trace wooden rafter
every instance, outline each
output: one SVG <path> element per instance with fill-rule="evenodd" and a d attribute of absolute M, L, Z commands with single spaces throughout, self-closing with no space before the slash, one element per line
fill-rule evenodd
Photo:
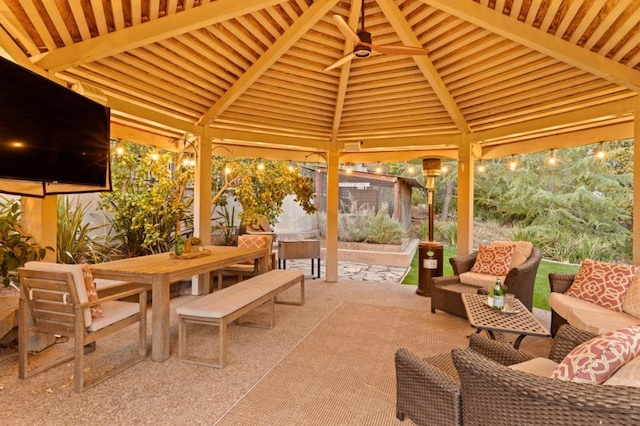
<path fill-rule="evenodd" d="M 350 63 L 349 66 L 345 66 L 341 67 L 333 119 L 331 138 L 332 141 L 336 141 L 340 127 L 344 106 L 347 88 L 349 82 L 350 68 Z M 362 3 L 358 1 L 353 1 L 351 4 L 350 15 L 349 14 L 348 24 L 350 28 L 357 28 L 359 16 L 361 12 Z M 349 40 L 345 40 L 343 51 L 343 55 L 347 54 L 353 49 L 353 45 Z"/>
<path fill-rule="evenodd" d="M 339 1 L 337 0 L 321 0 L 313 3 L 278 39 L 237 81 L 197 122 L 198 125 L 207 125 L 214 120 L 221 114 L 237 99 L 294 44 L 320 19 Z"/>
<path fill-rule="evenodd" d="M 419 0 L 424 3 L 518 43 L 581 69 L 634 91 L 640 91 L 640 72 L 552 35 L 516 20 L 469 0 L 454 2 L 443 0 Z"/>
<path fill-rule="evenodd" d="M 413 56 L 414 60 L 449 114 L 461 132 L 467 133 L 471 133 L 471 130 L 463 115 L 449 91 L 432 63 L 427 56 Z M 393 0 L 378 0 L 378 4 L 400 38 L 405 45 L 414 46 L 421 46 L 420 42 Z"/>
<path fill-rule="evenodd" d="M 55 50 L 42 55 L 36 62 L 39 67 L 55 72 L 81 65 L 175 36 L 189 32 L 278 4 L 285 0 L 244 0 L 240 3 L 236 0 L 219 0 L 212 3 L 124 29 Z"/>

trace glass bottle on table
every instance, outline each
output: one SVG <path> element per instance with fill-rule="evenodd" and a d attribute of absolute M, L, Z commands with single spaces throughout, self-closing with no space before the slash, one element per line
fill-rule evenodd
<path fill-rule="evenodd" d="M 504 306 L 504 289 L 502 285 L 500 277 L 497 277 L 496 282 L 493 289 L 493 308 L 499 310 L 503 310 Z"/>
<path fill-rule="evenodd" d="M 180 227 L 177 223 L 176 228 L 174 246 L 174 251 L 177 256 L 179 256 L 183 254 L 184 248 L 184 241 L 180 232 Z"/>

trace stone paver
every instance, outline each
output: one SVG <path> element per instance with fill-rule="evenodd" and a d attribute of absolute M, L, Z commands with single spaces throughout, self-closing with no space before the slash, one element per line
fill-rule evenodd
<path fill-rule="evenodd" d="M 370 265 L 361 263 L 338 261 L 338 272 L 339 280 L 364 281 L 400 283 L 406 273 L 408 268 L 393 267 L 382 265 Z M 314 268 L 314 275 L 311 274 L 311 265 L 310 260 L 287 260 L 287 269 L 300 269 L 304 271 L 306 279 L 315 279 L 317 272 Z M 326 262 L 321 260 L 321 279 L 325 279 L 325 270 Z"/>

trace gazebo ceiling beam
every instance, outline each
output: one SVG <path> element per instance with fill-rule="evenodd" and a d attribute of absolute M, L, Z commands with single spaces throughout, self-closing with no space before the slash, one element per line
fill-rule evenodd
<path fill-rule="evenodd" d="M 78 66 L 163 40 L 244 15 L 252 13 L 281 3 L 285 0 L 244 0 L 240 2 L 236 0 L 217 0 L 217 1 L 195 8 L 167 16 L 141 24 L 93 38 L 36 56 L 36 64 L 43 69 L 55 72 Z"/>
<path fill-rule="evenodd" d="M 464 133 L 471 133 L 471 129 L 450 92 L 431 61 L 425 56 L 413 56 L 413 59 L 445 108 L 460 131 Z M 409 46 L 422 46 L 419 40 L 394 1 L 388 0 L 378 0 L 378 4 L 385 16 L 389 21 L 403 43 Z"/>
<path fill-rule="evenodd" d="M 332 142 L 337 140 L 341 122 L 349 79 L 351 63 L 341 67 L 336 99 L 333 122 L 332 127 L 331 138 Z M 357 28 L 362 7 L 362 3 L 358 1 L 353 1 L 351 4 L 350 15 L 349 14 L 348 24 L 350 28 Z M 345 40 L 343 51 L 343 55 L 347 55 L 353 48 L 352 42 L 349 40 Z"/>
<path fill-rule="evenodd" d="M 640 93 L 640 72 L 610 59 L 566 41 L 559 37 L 552 35 L 495 11 L 487 7 L 469 0 L 453 2 L 446 0 L 419 0 L 424 3 L 527 47 L 566 63 L 609 81 Z"/>
<path fill-rule="evenodd" d="M 314 2 L 275 42 L 237 81 L 197 122 L 198 125 L 208 125 L 224 112 L 231 105 L 283 55 L 303 36 L 339 1 L 337 0 L 320 0 Z"/>

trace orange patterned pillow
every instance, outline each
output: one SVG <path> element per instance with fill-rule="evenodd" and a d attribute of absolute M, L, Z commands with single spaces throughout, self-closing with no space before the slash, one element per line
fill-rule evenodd
<path fill-rule="evenodd" d="M 496 246 L 480 245 L 476 260 L 470 272 L 480 273 L 498 276 L 504 276 L 508 274 L 514 253 L 515 249 L 515 245 L 502 245 Z"/>
<path fill-rule="evenodd" d="M 83 264 L 82 269 L 84 278 L 84 282 L 88 297 L 89 302 L 93 301 L 98 300 L 98 297 L 96 285 L 92 275 L 91 270 L 87 264 Z M 90 307 L 91 311 L 92 318 L 98 318 L 103 317 L 103 310 L 100 304 L 96 305 Z"/>
<path fill-rule="evenodd" d="M 620 367 L 640 354 L 640 326 L 632 326 L 601 335 L 577 346 L 567 355 L 554 371 L 551 377 L 557 379 L 582 383 L 600 384 L 604 382 L 617 371 Z"/>
<path fill-rule="evenodd" d="M 266 236 L 262 235 L 257 235 L 246 234 L 238 236 L 238 247 L 243 248 L 265 248 L 270 238 Z M 249 260 L 240 263 L 245 264 L 251 265 L 255 264 L 253 260 Z"/>
<path fill-rule="evenodd" d="M 602 262 L 586 259 L 582 263 L 579 271 L 575 278 L 573 283 L 565 294 L 577 298 L 588 301 L 617 312 L 622 312 L 622 304 L 626 293 L 632 281 L 633 277 L 640 269 L 640 265 L 628 265 Z"/>

